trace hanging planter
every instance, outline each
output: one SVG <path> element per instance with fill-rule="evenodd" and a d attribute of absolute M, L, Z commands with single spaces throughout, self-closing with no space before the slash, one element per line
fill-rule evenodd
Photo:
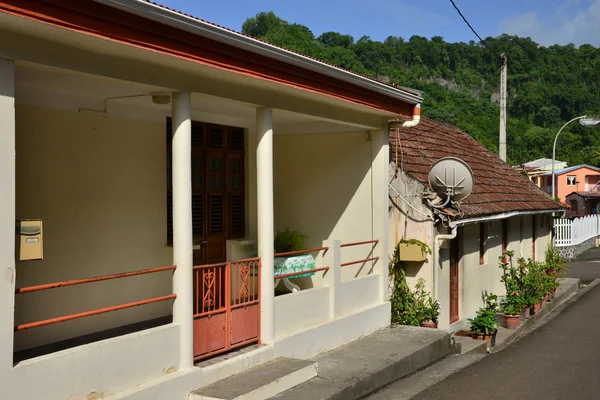
<path fill-rule="evenodd" d="M 427 245 L 421 241 L 414 239 L 407 240 L 401 240 L 398 245 L 399 249 L 400 261 L 418 262 L 422 262 L 427 259 L 427 255 L 432 253 L 431 248 Z"/>

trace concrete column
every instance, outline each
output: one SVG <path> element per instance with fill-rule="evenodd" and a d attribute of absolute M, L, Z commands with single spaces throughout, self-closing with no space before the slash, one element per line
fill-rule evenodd
<path fill-rule="evenodd" d="M 173 276 L 173 291 L 178 295 L 174 302 L 173 315 L 174 322 L 180 325 L 180 369 L 193 368 L 193 261 L 191 187 L 191 94 L 187 92 L 173 94 L 172 115 L 173 136 L 172 147 L 172 174 L 173 196 L 173 262 L 177 267 Z"/>
<path fill-rule="evenodd" d="M 324 284 L 330 288 L 330 319 L 336 319 L 336 311 L 337 291 L 341 284 L 341 240 L 327 240 L 323 242 L 323 247 L 328 247 L 328 251 L 321 251 L 321 260 L 322 258 L 321 266 L 323 267 L 327 266 L 329 268 L 324 277 Z"/>
<path fill-rule="evenodd" d="M 261 259 L 262 270 L 260 279 L 261 285 L 261 341 L 266 344 L 271 344 L 274 340 L 274 217 L 273 190 L 273 125 L 271 108 L 258 108 L 257 113 L 257 157 L 257 223 L 258 254 Z"/>
<path fill-rule="evenodd" d="M 15 132 L 15 94 L 14 65 L 13 61 L 0 58 L 0 387 L 10 387 L 9 383 L 13 360 L 14 295 L 16 274 L 15 267 Z"/>
<path fill-rule="evenodd" d="M 389 200 L 388 196 L 389 170 L 389 133 L 387 119 L 382 120 L 382 129 L 371 132 L 372 160 L 371 172 L 372 180 L 372 233 L 373 239 L 378 239 L 379 243 L 375 248 L 374 255 L 380 257 L 375 265 L 374 272 L 380 274 L 381 278 L 381 297 L 382 301 L 389 301 L 389 279 L 388 275 L 389 247 L 389 221 L 388 210 Z"/>

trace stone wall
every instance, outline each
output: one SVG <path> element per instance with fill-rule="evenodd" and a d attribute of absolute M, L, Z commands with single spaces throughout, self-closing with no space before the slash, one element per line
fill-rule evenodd
<path fill-rule="evenodd" d="M 559 254 L 560 254 L 568 260 L 571 260 L 577 257 L 584 252 L 591 248 L 596 247 L 597 238 L 593 237 L 581 243 L 576 245 L 555 247 Z"/>

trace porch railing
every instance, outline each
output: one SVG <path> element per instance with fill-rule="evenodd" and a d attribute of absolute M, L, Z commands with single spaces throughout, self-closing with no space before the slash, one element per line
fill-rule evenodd
<path fill-rule="evenodd" d="M 160 296 L 138 301 L 120 304 L 118 305 L 77 313 L 18 325 L 14 327 L 15 332 L 48 325 L 111 312 L 144 305 L 175 299 L 177 294 L 169 294 L 171 295 Z M 116 274 L 73 280 L 52 283 L 25 287 L 16 289 L 15 293 L 16 295 L 54 289 L 64 287 L 104 281 L 162 272 L 175 270 L 177 266 L 167 266 Z"/>
<path fill-rule="evenodd" d="M 376 239 L 377 240 L 372 240 L 359 242 L 355 242 L 343 244 L 339 247 L 344 248 L 364 245 L 372 245 L 370 251 L 368 254 L 368 256 L 374 255 L 373 254 L 374 249 L 380 241 Z M 378 256 L 374 257 L 366 257 L 368 258 L 341 263 L 341 267 L 346 267 L 351 265 L 362 264 L 369 262 L 375 262 L 379 260 Z"/>
<path fill-rule="evenodd" d="M 282 257 L 320 252 L 327 252 L 330 248 L 326 246 L 321 247 L 303 250 L 277 253 L 273 256 L 278 257 Z M 314 273 L 324 271 L 328 271 L 330 266 L 325 266 L 323 267 L 317 268 L 284 274 L 279 275 L 275 276 L 275 279 L 280 279 L 292 277 L 300 275 Z"/>

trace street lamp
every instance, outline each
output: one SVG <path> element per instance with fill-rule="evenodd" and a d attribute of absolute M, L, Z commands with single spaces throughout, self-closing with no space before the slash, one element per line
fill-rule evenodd
<path fill-rule="evenodd" d="M 558 137 L 564 128 L 572 122 L 578 120 L 582 126 L 589 127 L 594 127 L 600 125 L 600 118 L 596 118 L 590 117 L 589 119 L 586 115 L 574 118 L 563 125 L 556 135 L 553 147 L 552 168 L 552 198 L 555 199 L 555 161 L 556 145 Z"/>

